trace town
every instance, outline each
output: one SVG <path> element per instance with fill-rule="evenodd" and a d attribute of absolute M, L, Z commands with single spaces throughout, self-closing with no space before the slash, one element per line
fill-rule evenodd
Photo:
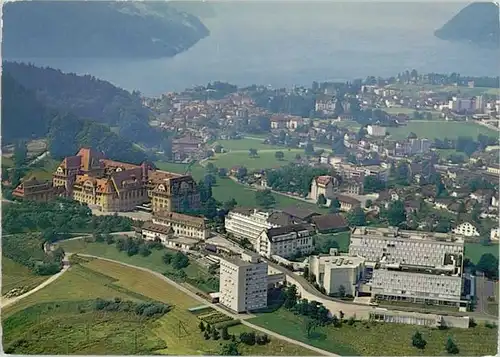
<path fill-rule="evenodd" d="M 427 351 L 419 328 L 464 331 L 482 328 L 496 333 L 480 353 L 494 354 L 498 314 L 499 175 L 500 164 L 498 79 L 417 73 L 414 69 L 386 79 L 372 77 L 347 83 L 313 83 L 311 88 L 274 89 L 262 86 L 242 88 L 220 82 L 154 98 L 142 97 L 142 103 L 151 113 L 150 125 L 165 135 L 160 145 L 142 148 L 151 159 L 138 163 L 119 161 L 92 147 L 82 147 L 72 156 L 53 158 L 43 142 L 22 142 L 2 148 L 3 169 L 3 234 L 21 234 L 23 225 L 42 231 L 45 251 L 61 264 L 53 274 L 90 267 L 102 258 L 102 272 L 112 271 L 117 260 L 157 272 L 198 303 L 190 307 L 195 320 L 206 343 L 220 331 L 229 341 L 231 329 L 239 325 L 267 333 L 257 344 L 264 346 L 268 339 L 290 338 L 301 351 L 286 351 L 294 355 L 363 353 L 359 346 L 348 351 L 332 350 L 313 339 L 314 331 L 325 331 L 329 327 L 402 325 L 412 330 L 408 348 Z M 449 337 L 438 353 L 468 353 L 466 342 Z M 15 307 L 17 300 L 28 292 L 16 287 L 3 293 L 2 308 Z M 304 337 L 289 334 L 292 319 L 308 327 Z M 52 207 L 45 223 L 29 218 L 44 207 Z M 76 212 L 73 220 L 81 219 L 81 230 L 70 226 L 68 212 Z M 62 226 L 52 227 L 51 219 L 60 221 Z M 91 218 L 91 232 L 84 228 Z M 248 336 L 240 335 L 242 344 Z"/>

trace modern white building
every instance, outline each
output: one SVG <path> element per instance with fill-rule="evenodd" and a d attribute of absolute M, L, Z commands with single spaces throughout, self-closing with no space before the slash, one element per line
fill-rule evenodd
<path fill-rule="evenodd" d="M 362 279 L 364 270 L 364 258 L 356 256 L 342 256 L 332 252 L 330 255 L 321 255 L 309 257 L 309 270 L 316 278 L 317 284 L 326 290 L 326 294 L 337 294 L 341 286 L 344 286 L 345 294 L 348 295 L 355 296 L 358 282 Z"/>
<path fill-rule="evenodd" d="M 267 307 L 268 269 L 267 263 L 262 261 L 258 255 L 250 252 L 243 252 L 240 258 L 221 258 L 220 263 L 220 275 L 219 302 L 228 308 L 238 313 L 255 310 Z"/>
<path fill-rule="evenodd" d="M 259 211 L 256 209 L 248 209 L 236 208 L 228 213 L 225 219 L 225 226 L 226 232 L 230 233 L 239 238 L 247 238 L 251 243 L 255 245 L 258 237 L 261 232 L 266 229 L 280 226 L 269 222 L 270 214 L 271 213 Z"/>
<path fill-rule="evenodd" d="M 491 230 L 490 235 L 490 240 L 493 241 L 499 241 L 500 235 L 500 228 L 495 228 Z"/>
<path fill-rule="evenodd" d="M 480 234 L 477 228 L 472 224 L 468 222 L 464 222 L 453 229 L 453 233 L 459 234 L 464 236 L 467 237 L 476 237 L 480 236 Z"/>
<path fill-rule="evenodd" d="M 305 254 L 312 252 L 313 248 L 313 240 L 314 228 L 307 224 L 295 224 L 276 228 L 264 229 L 258 237 L 257 242 L 255 247 L 257 252 L 261 255 L 269 258 L 274 255 L 277 255 L 286 258 L 290 257 L 298 253 Z"/>
<path fill-rule="evenodd" d="M 386 135 L 386 128 L 378 125 L 368 125 L 367 127 L 367 131 L 370 136 L 377 137 L 382 137 Z"/>
<path fill-rule="evenodd" d="M 372 268 L 366 275 L 371 277 L 365 285 L 369 287 L 372 298 L 379 300 L 398 300 L 410 302 L 452 305 L 463 307 L 465 302 L 461 300 L 464 244 L 464 240 L 461 235 L 398 230 L 397 228 L 376 228 L 358 227 L 352 232 L 349 254 L 362 256 Z"/>

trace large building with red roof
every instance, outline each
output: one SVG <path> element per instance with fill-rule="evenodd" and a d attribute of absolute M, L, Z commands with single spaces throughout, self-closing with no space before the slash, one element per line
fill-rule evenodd
<path fill-rule="evenodd" d="M 118 162 L 104 158 L 103 154 L 89 148 L 82 148 L 76 155 L 65 158 L 57 168 L 53 175 L 52 183 L 55 188 L 64 188 L 67 196 L 79 201 L 98 208 L 105 212 L 131 211 L 138 205 L 150 202 L 153 212 L 164 211 L 178 211 L 184 209 L 187 204 L 190 209 L 200 209 L 200 197 L 196 183 L 190 175 L 184 175 L 157 170 L 152 164 L 144 162 L 140 165 Z"/>

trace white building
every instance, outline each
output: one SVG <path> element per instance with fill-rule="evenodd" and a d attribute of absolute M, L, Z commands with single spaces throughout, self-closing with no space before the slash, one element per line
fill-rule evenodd
<path fill-rule="evenodd" d="M 320 176 L 313 178 L 311 184 L 310 195 L 309 193 L 310 198 L 316 202 L 320 196 L 320 195 L 324 195 L 325 199 L 330 199 L 334 197 L 335 188 L 338 184 L 336 178 L 329 176 Z"/>
<path fill-rule="evenodd" d="M 157 211 L 152 218 L 152 223 L 169 227 L 171 227 L 174 233 L 179 236 L 202 240 L 208 239 L 210 235 L 210 231 L 204 217 L 199 217 L 172 212 L 162 211 Z"/>
<path fill-rule="evenodd" d="M 241 258 L 221 258 L 220 263 L 220 293 L 219 300 L 221 304 L 238 313 L 255 310 L 267 307 L 268 268 L 267 263 L 260 260 L 260 257 L 255 254 L 246 252 L 241 254 Z"/>
<path fill-rule="evenodd" d="M 264 229 L 259 236 L 255 247 L 257 252 L 261 255 L 269 258 L 273 255 L 277 255 L 286 258 L 290 257 L 298 253 L 307 254 L 313 250 L 313 234 L 314 230 L 311 225 L 303 224 L 295 224 L 277 228 Z"/>
<path fill-rule="evenodd" d="M 190 250 L 196 246 L 199 243 L 200 239 L 186 237 L 184 236 L 176 236 L 173 228 L 169 226 L 158 224 L 151 222 L 145 222 L 141 230 L 142 238 L 146 240 L 152 240 L 150 241 L 158 240 L 165 246 L 174 249 L 186 251 Z"/>
<path fill-rule="evenodd" d="M 386 128 L 378 125 L 368 125 L 367 127 L 367 131 L 370 136 L 377 137 L 382 137 L 386 135 Z"/>
<path fill-rule="evenodd" d="M 490 240 L 493 241 L 499 241 L 500 237 L 500 228 L 494 228 L 496 229 L 492 229 L 490 233 Z"/>
<path fill-rule="evenodd" d="M 366 258 L 366 265 L 374 267 L 367 275 L 372 277 L 365 285 L 370 288 L 372 298 L 386 300 L 398 300 L 419 303 L 444 304 L 464 307 L 461 299 L 464 243 L 463 237 L 455 234 L 432 233 L 415 231 L 401 231 L 395 228 L 374 228 L 358 227 L 352 232 L 349 250 L 349 255 L 358 255 Z"/>
<path fill-rule="evenodd" d="M 258 237 L 261 232 L 266 229 L 280 226 L 269 222 L 270 213 L 256 210 L 236 208 L 228 213 L 225 219 L 225 226 L 226 232 L 230 233 L 239 238 L 247 238 L 251 243 L 255 245 Z"/>
<path fill-rule="evenodd" d="M 464 222 L 453 229 L 453 233 L 459 234 L 464 236 L 467 237 L 477 237 L 481 235 L 475 226 L 468 222 Z"/>
<path fill-rule="evenodd" d="M 347 256 L 343 256 L 333 254 L 329 255 L 325 255 L 311 256 L 309 259 L 309 270 L 316 278 L 316 282 L 326 290 L 326 294 L 334 294 L 338 293 L 341 286 L 345 287 L 345 294 L 348 295 L 355 296 L 357 284 L 362 278 L 364 270 L 364 263 L 365 259 L 361 257 Z"/>

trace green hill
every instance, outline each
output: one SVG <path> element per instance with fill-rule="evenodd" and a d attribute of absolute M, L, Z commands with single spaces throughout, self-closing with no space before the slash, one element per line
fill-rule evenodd
<path fill-rule="evenodd" d="M 435 36 L 443 40 L 467 42 L 483 46 L 494 47 L 499 47 L 500 41 L 500 32 L 499 9 L 498 5 L 492 2 L 477 2 L 469 5 L 463 9 L 442 27 L 434 32 Z"/>

